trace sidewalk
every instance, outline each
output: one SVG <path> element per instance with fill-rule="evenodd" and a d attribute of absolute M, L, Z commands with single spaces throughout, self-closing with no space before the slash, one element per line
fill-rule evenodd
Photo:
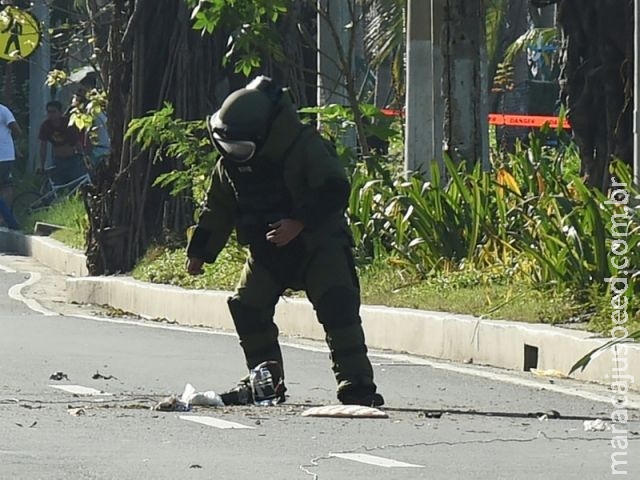
<path fill-rule="evenodd" d="M 480 319 L 473 316 L 375 306 L 362 306 L 361 314 L 368 344 L 371 348 L 382 349 L 461 362 L 468 362 L 519 371 L 535 369 L 567 373 L 572 365 L 585 354 L 607 341 L 590 333 L 546 325 Z M 145 283 L 125 276 L 88 277 L 83 254 L 49 238 L 27 236 L 0 228 L 0 250 L 31 256 L 53 269 L 70 276 L 67 281 L 68 301 L 109 306 L 147 318 L 164 319 L 184 325 L 204 326 L 233 331 L 233 324 L 227 308 L 226 300 L 230 292 L 185 289 L 177 287 Z M 324 333 L 308 300 L 281 299 L 276 310 L 276 321 L 282 334 L 318 340 L 324 339 Z M 590 363 L 584 372 L 575 373 L 573 377 L 581 380 L 610 385 L 613 367 L 623 367 L 622 360 L 618 366 L 609 350 Z M 617 373 L 640 378 L 640 345 L 629 345 L 627 354 L 628 368 Z M 640 390 L 637 383 L 631 383 L 629 389 Z"/>

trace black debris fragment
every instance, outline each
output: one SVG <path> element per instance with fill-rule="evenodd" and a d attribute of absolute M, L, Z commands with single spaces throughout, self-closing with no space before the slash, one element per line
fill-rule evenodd
<path fill-rule="evenodd" d="M 96 380 L 99 379 L 107 380 L 116 379 L 118 378 L 112 375 L 104 375 L 102 374 L 98 371 L 97 370 L 95 374 L 93 374 L 92 379 Z"/>

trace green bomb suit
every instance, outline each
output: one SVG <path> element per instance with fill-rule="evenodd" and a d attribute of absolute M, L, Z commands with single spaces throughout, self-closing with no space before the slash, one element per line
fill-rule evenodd
<path fill-rule="evenodd" d="M 214 170 L 206 204 L 187 249 L 188 256 L 199 258 L 208 263 L 214 262 L 235 227 L 239 243 L 248 246 L 249 253 L 236 293 L 227 301 L 249 370 L 267 359 L 282 363 L 282 356 L 278 340 L 278 329 L 273 319 L 275 306 L 285 289 L 305 290 L 324 329 L 337 384 L 338 399 L 345 403 L 361 403 L 376 391 L 359 313 L 360 292 L 351 249 L 352 243 L 344 214 L 350 191 L 348 179 L 338 158 L 314 129 L 301 123 L 287 93 L 279 97 L 265 142 L 254 157 L 242 164 L 222 157 Z M 305 225 L 303 231 L 285 246 L 278 247 L 265 239 L 269 224 L 283 218 L 297 219 Z"/>

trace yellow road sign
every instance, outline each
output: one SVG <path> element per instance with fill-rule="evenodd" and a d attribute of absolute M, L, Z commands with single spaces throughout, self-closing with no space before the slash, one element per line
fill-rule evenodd
<path fill-rule="evenodd" d="M 0 58 L 4 60 L 12 61 L 26 58 L 32 54 L 40 44 L 41 38 L 41 32 L 40 25 L 37 19 L 30 13 L 13 6 L 6 6 L 0 13 Z"/>

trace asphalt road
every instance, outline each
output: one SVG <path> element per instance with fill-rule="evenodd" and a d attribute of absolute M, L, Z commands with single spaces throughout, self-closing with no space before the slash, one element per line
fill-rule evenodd
<path fill-rule="evenodd" d="M 365 480 L 400 479 L 602 479 L 611 476 L 612 431 L 584 431 L 584 421 L 600 418 L 609 424 L 612 409 L 606 388 L 562 379 L 539 378 L 527 373 L 507 372 L 480 366 L 455 364 L 385 352 L 372 352 L 377 381 L 387 403 L 388 419 L 347 419 L 302 417 L 301 413 L 310 406 L 335 404 L 334 383 L 323 344 L 283 338 L 289 400 L 278 407 L 197 408 L 189 412 L 158 412 L 149 408 L 171 393 L 180 394 L 188 382 L 200 391 L 223 391 L 244 374 L 243 361 L 235 336 L 219 332 L 108 316 L 98 308 L 66 304 L 64 297 L 64 279 L 26 258 L 0 256 L 0 479 L 58 480 L 93 479 L 277 479 Z M 617 467 L 636 479 L 640 470 L 640 416 L 638 410 L 630 412 L 628 464 Z M 97 395 L 73 394 L 71 385 L 96 389 Z M 62 370 L 69 379 L 50 380 L 51 373 Z M 535 416 L 553 410 L 560 414 L 560 419 Z M 640 395 L 631 396 L 635 406 L 640 405 Z M 96 373 L 112 379 L 93 378 Z"/>

